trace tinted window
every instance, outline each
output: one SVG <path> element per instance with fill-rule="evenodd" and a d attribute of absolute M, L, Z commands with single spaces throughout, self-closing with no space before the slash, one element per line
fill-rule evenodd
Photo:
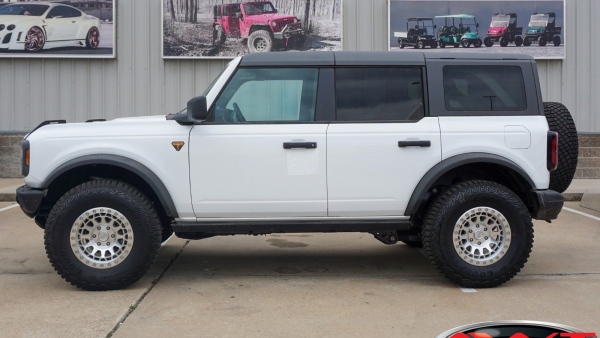
<path fill-rule="evenodd" d="M 82 12 L 74 8 L 68 7 L 64 7 L 63 11 L 65 15 L 64 17 L 70 17 L 68 18 L 75 17 L 80 17 L 82 14 Z"/>
<path fill-rule="evenodd" d="M 72 8 L 64 6 L 57 6 L 52 9 L 47 16 L 47 18 L 53 18 L 60 17 L 64 18 L 77 17 L 81 16 L 81 12 L 79 10 Z"/>
<path fill-rule="evenodd" d="M 49 7 L 50 6 L 44 5 L 8 5 L 0 8 L 0 15 L 15 15 L 36 16 L 40 16 L 44 14 Z"/>
<path fill-rule="evenodd" d="M 520 67 L 514 66 L 445 66 L 443 71 L 444 81 L 444 90 L 445 106 L 448 111 L 523 111 L 527 109 L 526 97 L 522 71 Z"/>
<path fill-rule="evenodd" d="M 283 68 L 254 68 L 250 69 L 239 69 L 227 85 L 216 103 L 214 111 L 214 122 L 258 122 L 281 121 L 314 121 L 318 74 L 318 69 L 294 68 L 289 69 Z"/>
<path fill-rule="evenodd" d="M 423 92 L 421 70 L 414 68 L 338 68 L 336 72 L 336 89 L 337 121 L 393 121 L 418 120 L 424 117 Z"/>

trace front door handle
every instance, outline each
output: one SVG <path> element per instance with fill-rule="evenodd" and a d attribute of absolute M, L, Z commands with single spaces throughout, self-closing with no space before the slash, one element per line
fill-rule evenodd
<path fill-rule="evenodd" d="M 286 149 L 300 149 L 298 148 L 305 149 L 316 149 L 317 147 L 317 143 L 315 142 L 286 142 L 284 143 L 283 144 L 283 148 Z"/>
<path fill-rule="evenodd" d="M 407 147 L 431 147 L 431 141 L 427 140 L 416 140 L 414 141 L 400 141 L 398 142 L 398 146 L 402 148 Z"/>

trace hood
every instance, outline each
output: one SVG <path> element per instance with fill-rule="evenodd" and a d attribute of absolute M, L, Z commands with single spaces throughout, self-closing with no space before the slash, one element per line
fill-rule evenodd
<path fill-rule="evenodd" d="M 275 13 L 271 14 L 259 14 L 258 16 L 265 19 L 269 21 L 275 21 L 289 19 L 295 19 L 296 17 L 292 15 L 288 15 L 282 14 Z M 256 16 L 258 15 L 253 15 Z"/>
<path fill-rule="evenodd" d="M 499 35 L 503 35 L 505 33 L 507 28 L 505 27 L 490 27 L 488 30 L 488 34 L 491 35 L 495 36 Z"/>
<path fill-rule="evenodd" d="M 162 121 L 166 120 L 165 116 L 163 115 L 156 115 L 152 116 L 129 117 L 117 118 L 103 123 L 124 123 L 133 122 L 137 123 L 144 122 L 151 122 Z"/>
<path fill-rule="evenodd" d="M 544 26 L 530 26 L 527 28 L 527 32 L 530 33 L 540 33 L 544 32 L 545 28 Z"/>
<path fill-rule="evenodd" d="M 43 17 L 39 16 L 34 16 L 14 15 L 0 15 L 0 24 L 3 24 L 7 26 L 11 24 L 15 24 L 15 25 L 19 24 L 23 22 L 34 21 L 41 21 Z"/>
<path fill-rule="evenodd" d="M 462 38 L 465 39 L 478 39 L 478 34 L 473 32 L 471 32 L 463 34 Z"/>

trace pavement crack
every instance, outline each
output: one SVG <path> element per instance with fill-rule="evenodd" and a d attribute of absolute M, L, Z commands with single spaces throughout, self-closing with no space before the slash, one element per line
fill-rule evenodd
<path fill-rule="evenodd" d="M 168 270 L 183 251 L 188 244 L 189 244 L 190 240 L 187 240 L 185 243 L 169 263 L 158 276 L 157 278 L 153 280 L 149 288 L 131 305 L 127 311 L 113 328 L 106 336 L 106 338 L 112 337 L 117 331 L 120 327 L 135 310 L 159 282 Z"/>

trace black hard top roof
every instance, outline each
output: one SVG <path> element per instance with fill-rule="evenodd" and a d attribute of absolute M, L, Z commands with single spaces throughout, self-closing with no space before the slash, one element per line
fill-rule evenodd
<path fill-rule="evenodd" d="M 254 53 L 243 56 L 239 66 L 246 67 L 275 66 L 281 67 L 290 66 L 360 66 L 368 65 L 373 66 L 424 66 L 426 59 L 472 59 L 495 60 L 511 59 L 512 60 L 533 60 L 532 56 L 521 54 L 493 53 L 473 53 L 437 52 L 399 51 L 390 52 L 356 51 L 324 52 L 315 51 L 310 51 L 306 52 L 280 52 Z"/>
<path fill-rule="evenodd" d="M 517 17 L 516 13 L 496 13 L 492 16 L 510 16 L 511 18 L 516 17 Z"/>

